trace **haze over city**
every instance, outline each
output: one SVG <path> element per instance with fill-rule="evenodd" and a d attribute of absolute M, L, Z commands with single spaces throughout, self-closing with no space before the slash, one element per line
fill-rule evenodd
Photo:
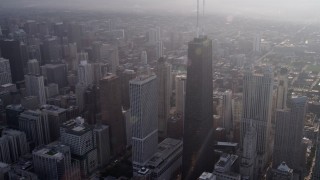
<path fill-rule="evenodd" d="M 320 1 L 314 0 L 98 0 L 0 0 L 0 180 L 204 180 L 320 180 Z"/>

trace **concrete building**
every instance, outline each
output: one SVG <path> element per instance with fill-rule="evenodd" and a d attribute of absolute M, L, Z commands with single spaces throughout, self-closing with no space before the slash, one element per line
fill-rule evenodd
<path fill-rule="evenodd" d="M 316 180 L 320 179 L 320 132 L 318 128 L 318 130 L 316 144 L 316 153 L 315 158 L 316 156 L 315 163 L 312 174 L 312 180 Z"/>
<path fill-rule="evenodd" d="M 271 143 L 271 117 L 272 103 L 273 79 L 273 72 L 270 67 L 266 67 L 262 74 L 253 73 L 252 69 L 246 69 L 243 80 L 243 107 L 241 123 L 241 147 L 244 148 L 243 144 L 245 135 L 249 128 L 251 126 L 255 127 L 257 132 L 257 162 L 256 166 L 259 172 L 263 170 L 271 156 L 272 148 L 269 144 Z"/>
<path fill-rule="evenodd" d="M 240 173 L 242 176 L 243 177 L 248 179 L 253 180 L 257 178 L 256 160 L 257 154 L 256 148 L 257 140 L 257 133 L 255 128 L 251 126 L 248 130 L 245 135 L 243 147 L 243 152 L 240 165 Z"/>
<path fill-rule="evenodd" d="M 59 89 L 60 88 L 63 88 L 67 86 L 68 85 L 67 76 L 67 68 L 66 64 L 47 64 L 43 66 L 41 66 L 41 70 L 42 74 L 46 79 L 48 84 L 53 83 L 58 84 Z"/>
<path fill-rule="evenodd" d="M 237 155 L 223 154 L 222 154 L 218 162 L 215 164 L 213 173 L 216 177 L 216 180 L 241 180 L 241 175 L 236 173 L 234 173 L 232 169 L 234 165 L 238 158 L 238 156 Z"/>
<path fill-rule="evenodd" d="M 10 163 L 8 164 L 12 163 L 11 157 L 10 154 L 9 143 L 9 139 L 5 136 L 1 137 L 0 138 L 0 161 L 6 163 Z"/>
<path fill-rule="evenodd" d="M 62 124 L 60 128 L 60 135 L 61 135 L 60 139 L 62 143 L 70 147 L 71 155 L 72 153 L 72 158 L 78 160 L 80 164 L 80 169 L 82 177 L 86 177 L 92 173 L 98 166 L 98 157 L 96 145 L 96 137 L 94 133 L 93 128 L 85 123 L 83 118 L 79 117 L 78 118 L 67 121 Z"/>
<path fill-rule="evenodd" d="M 169 118 L 170 108 L 170 103 L 172 92 L 172 88 L 171 75 L 172 67 L 169 63 L 168 64 L 164 58 L 160 58 L 157 63 L 156 68 L 156 72 L 158 83 L 158 132 L 159 136 L 163 138 L 167 136 L 167 122 Z"/>
<path fill-rule="evenodd" d="M 81 61 L 78 68 L 78 83 L 85 84 L 83 85 L 88 86 L 92 84 L 93 84 L 94 79 L 93 72 L 93 66 L 86 61 Z"/>
<path fill-rule="evenodd" d="M 27 74 L 29 75 L 25 75 L 25 82 L 27 94 L 29 96 L 37 96 L 39 100 L 40 105 L 42 105 L 46 104 L 46 98 L 44 82 L 44 78 L 43 76 L 35 75 L 31 75 Z"/>
<path fill-rule="evenodd" d="M 75 162 L 72 163 L 70 147 L 57 142 L 54 142 L 50 144 L 36 149 L 32 152 L 35 173 L 39 176 L 40 179 L 55 180 L 67 180 L 80 179 L 80 173 L 73 173 L 75 172 L 79 172 L 79 164 Z"/>
<path fill-rule="evenodd" d="M 18 129 L 19 127 L 19 115 L 25 110 L 23 106 L 20 104 L 11 104 L 13 105 L 8 105 L 6 108 L 6 118 L 8 127 L 15 129 Z"/>
<path fill-rule="evenodd" d="M 171 179 L 176 175 L 178 174 L 178 170 L 181 168 L 182 162 L 182 158 L 183 144 L 181 140 L 171 139 L 172 138 L 167 138 L 158 145 L 158 147 L 157 151 L 148 162 L 147 161 L 146 167 L 148 167 L 151 172 L 151 178 L 157 180 Z"/>
<path fill-rule="evenodd" d="M 226 91 L 222 93 L 222 97 L 221 101 L 222 111 L 221 115 L 222 121 L 222 127 L 225 128 L 227 134 L 228 132 L 228 135 L 233 128 L 232 115 L 232 91 L 230 90 L 226 90 Z"/>
<path fill-rule="evenodd" d="M 280 73 L 278 76 L 278 85 L 277 92 L 276 105 L 276 109 L 285 109 L 287 105 L 288 81 L 288 69 L 284 68 L 281 68 Z"/>
<path fill-rule="evenodd" d="M 2 58 L 0 58 L 0 85 L 9 84 L 7 83 L 12 83 L 12 79 L 11 74 L 10 64 L 9 60 Z"/>
<path fill-rule="evenodd" d="M 6 129 L 2 131 L 2 137 L 3 137 L 7 138 L 9 147 L 10 157 L 10 158 L 12 162 L 16 162 L 19 158 L 20 157 L 28 153 L 29 151 L 29 147 L 27 141 L 26 134 L 23 132 L 16 130 L 10 129 Z"/>
<path fill-rule="evenodd" d="M 294 175 L 293 170 L 292 168 L 291 170 L 285 162 L 283 162 L 276 168 L 272 168 L 268 171 L 267 176 L 267 180 L 292 180 L 294 179 Z"/>
<path fill-rule="evenodd" d="M 96 142 L 97 148 L 97 152 L 98 166 L 100 167 L 104 167 L 109 162 L 111 155 L 110 145 L 109 126 L 101 125 L 97 124 L 93 130 L 95 135 Z"/>
<path fill-rule="evenodd" d="M 40 110 L 48 115 L 49 127 L 50 132 L 50 136 L 51 142 L 59 139 L 60 135 L 60 125 L 66 121 L 67 119 L 67 111 L 66 109 L 51 105 L 43 105 Z"/>
<path fill-rule="evenodd" d="M 301 163 L 301 159 L 297 157 L 306 152 L 302 152 L 302 142 L 303 136 L 304 120 L 306 112 L 307 104 L 307 97 L 294 97 L 289 100 L 290 101 L 289 105 L 290 109 L 278 109 L 276 112 L 276 118 L 275 137 L 273 155 L 273 168 L 275 168 L 283 162 L 286 162 L 288 166 L 296 170 L 302 170 Z"/>
<path fill-rule="evenodd" d="M 38 146 L 47 144 L 51 142 L 50 139 L 50 134 L 48 116 L 47 114 L 42 112 L 38 110 L 36 111 L 31 110 L 27 110 L 20 114 L 19 119 L 19 128 L 20 130 L 25 132 L 28 140 L 30 143 L 30 147 L 36 147 Z"/>
<path fill-rule="evenodd" d="M 216 176 L 214 174 L 207 172 L 203 172 L 199 178 L 197 179 L 200 180 L 216 180 Z"/>
<path fill-rule="evenodd" d="M 177 113 L 182 113 L 180 114 L 184 115 L 185 109 L 185 104 L 186 86 L 186 79 L 187 79 L 186 75 L 177 75 L 175 78 L 175 96 L 176 94 L 175 101 L 176 109 Z"/>
<path fill-rule="evenodd" d="M 27 64 L 28 68 L 28 74 L 35 75 L 40 75 L 40 65 L 38 60 L 36 59 L 33 59 L 29 60 Z"/>
<path fill-rule="evenodd" d="M 142 51 L 141 54 L 141 63 L 145 65 L 149 64 L 148 63 L 147 51 L 146 53 L 146 51 Z"/>
<path fill-rule="evenodd" d="M 183 152 L 182 175 L 182 179 L 188 180 L 197 178 L 205 171 L 209 171 L 212 166 L 213 168 L 213 150 L 209 145 L 213 137 L 213 93 L 212 70 L 212 41 L 206 37 L 199 37 L 201 38 L 196 38 L 188 44 L 188 61 L 186 91 L 185 111 L 184 118 Z"/>
<path fill-rule="evenodd" d="M 156 59 L 158 60 L 163 57 L 164 53 L 163 52 L 163 42 L 162 41 L 158 41 L 157 43 L 156 41 Z"/>
<path fill-rule="evenodd" d="M 242 94 L 234 94 L 232 100 L 232 113 L 233 131 L 233 142 L 241 143 L 240 142 L 240 131 L 242 112 L 243 107 L 242 104 Z"/>
<path fill-rule="evenodd" d="M 153 154 L 157 151 L 158 139 L 158 123 L 157 119 L 158 115 L 157 79 L 155 75 L 142 75 L 130 81 L 130 96 L 131 112 L 132 134 L 132 157 L 133 167 L 134 171 L 138 171 L 152 158 Z"/>

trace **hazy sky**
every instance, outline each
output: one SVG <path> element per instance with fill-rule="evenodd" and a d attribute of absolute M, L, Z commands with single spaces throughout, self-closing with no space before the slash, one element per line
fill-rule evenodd
<path fill-rule="evenodd" d="M 60 7 L 88 9 L 99 9 L 97 10 L 107 9 L 129 11 L 129 10 L 146 12 L 144 11 L 159 11 L 157 12 L 166 11 L 184 13 L 191 13 L 195 11 L 196 5 L 196 0 L 0 0 L 0 6 L 4 8 L 12 6 L 27 7 Z M 226 13 L 238 14 L 270 16 L 277 17 L 277 16 L 295 18 L 314 18 L 315 14 L 320 15 L 318 12 L 320 9 L 320 0 L 206 0 L 206 8 L 207 12 Z"/>

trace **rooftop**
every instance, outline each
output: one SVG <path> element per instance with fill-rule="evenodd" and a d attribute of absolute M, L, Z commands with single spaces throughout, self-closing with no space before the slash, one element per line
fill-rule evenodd
<path fill-rule="evenodd" d="M 147 164 L 150 166 L 155 167 L 155 168 L 165 164 L 163 162 L 169 159 L 175 151 L 176 151 L 180 148 L 182 148 L 182 142 L 183 141 L 170 138 L 168 138 L 164 140 L 158 145 L 158 149 L 157 151 L 149 161 Z"/>
<path fill-rule="evenodd" d="M 72 119 L 63 123 L 60 127 L 66 129 L 66 132 L 70 134 L 78 135 L 82 135 L 92 130 L 92 127 L 89 125 L 85 124 L 84 119 L 80 117 L 75 118 L 77 119 Z"/>

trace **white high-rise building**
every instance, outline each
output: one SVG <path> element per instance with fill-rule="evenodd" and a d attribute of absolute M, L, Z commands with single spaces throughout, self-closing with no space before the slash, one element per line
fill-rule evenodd
<path fill-rule="evenodd" d="M 166 137 L 167 133 L 167 122 L 169 118 L 170 108 L 170 101 L 172 92 L 172 88 L 171 75 L 172 68 L 171 64 L 167 63 L 165 59 L 161 57 L 158 61 L 156 68 L 156 73 L 158 80 L 158 128 L 159 136 L 162 137 Z"/>
<path fill-rule="evenodd" d="M 39 101 L 39 104 L 42 105 L 46 104 L 46 98 L 44 82 L 44 77 L 39 75 L 31 75 L 27 74 L 29 75 L 25 75 L 25 79 L 26 91 L 28 96 L 37 96 Z"/>
<path fill-rule="evenodd" d="M 273 70 L 269 67 L 265 69 L 263 74 L 254 74 L 251 70 L 247 70 L 244 75 L 243 84 L 243 108 L 240 133 L 241 138 L 240 139 L 242 147 L 243 148 L 243 143 L 244 137 L 251 124 L 256 129 L 257 133 L 257 162 L 258 171 L 261 172 L 266 165 L 271 156 L 272 148 L 270 145 L 272 137 L 271 136 L 271 121 L 272 99 L 272 95 L 274 83 L 273 78 Z"/>
<path fill-rule="evenodd" d="M 28 61 L 28 73 L 34 75 L 40 75 L 40 68 L 39 61 L 35 59 L 32 59 Z"/>
<path fill-rule="evenodd" d="M 286 107 L 287 100 L 288 84 L 288 70 L 285 68 L 281 68 L 280 73 L 280 75 L 278 77 L 278 81 L 277 96 L 276 105 L 276 109 L 285 109 Z"/>
<path fill-rule="evenodd" d="M 243 145 L 243 152 L 240 167 L 240 174 L 244 177 L 246 177 L 251 180 L 252 178 L 252 180 L 256 179 L 256 175 L 257 175 L 255 163 L 257 154 L 256 150 L 257 140 L 257 133 L 254 127 L 250 126 L 248 129 L 248 130 L 245 135 Z"/>
<path fill-rule="evenodd" d="M 12 83 L 11 71 L 10 66 L 9 60 L 5 59 L 0 57 L 0 85 L 9 84 L 7 83 Z"/>
<path fill-rule="evenodd" d="M 147 52 L 146 51 L 142 51 L 141 54 L 141 63 L 145 65 L 148 63 Z"/>
<path fill-rule="evenodd" d="M 175 97 L 176 103 L 175 102 L 176 107 L 176 111 L 184 115 L 185 105 L 186 86 L 186 75 L 177 75 L 175 78 L 175 85 L 176 99 Z"/>
<path fill-rule="evenodd" d="M 86 86 L 91 85 L 93 82 L 94 81 L 93 76 L 93 66 L 86 61 L 81 61 L 78 68 L 78 83 L 81 83 L 85 85 Z"/>
<path fill-rule="evenodd" d="M 130 81 L 129 91 L 130 91 L 131 118 L 132 128 L 132 156 L 133 168 L 135 171 L 138 170 L 146 164 L 157 150 L 158 140 L 158 98 L 157 77 L 154 75 L 142 75 Z"/>

